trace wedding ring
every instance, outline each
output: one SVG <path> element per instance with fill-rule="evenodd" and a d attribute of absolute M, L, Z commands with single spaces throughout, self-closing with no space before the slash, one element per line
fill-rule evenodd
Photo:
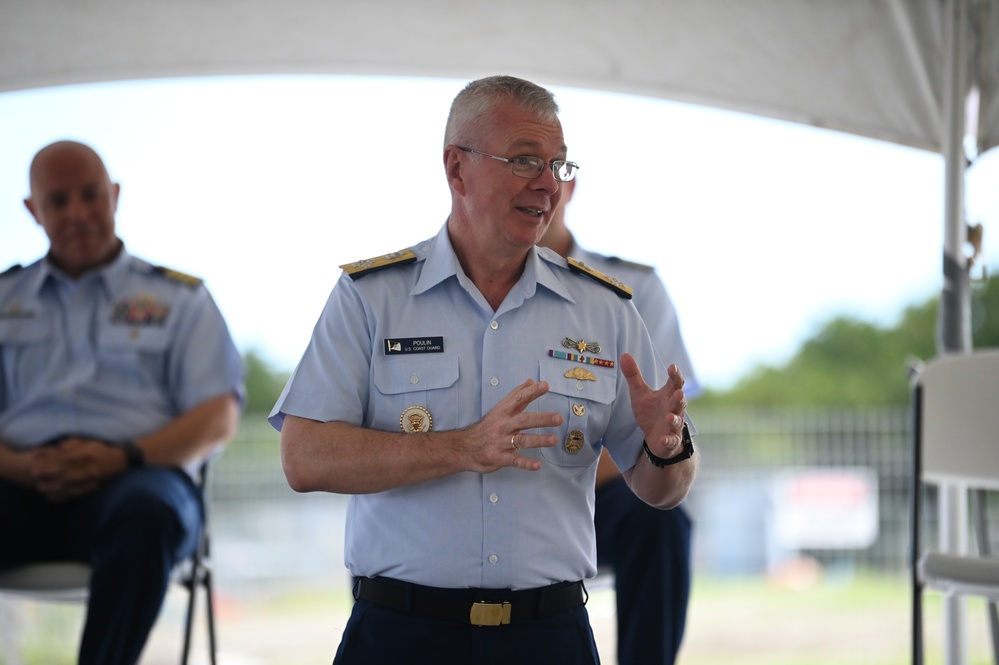
<path fill-rule="evenodd" d="M 518 450 L 521 448 L 516 444 L 515 439 L 516 435 L 512 435 L 511 438 L 511 445 L 514 450 Z"/>

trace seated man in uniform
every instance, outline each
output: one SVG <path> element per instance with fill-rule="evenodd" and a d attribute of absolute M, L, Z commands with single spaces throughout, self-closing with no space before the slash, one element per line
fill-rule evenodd
<path fill-rule="evenodd" d="M 242 364 L 221 313 L 201 281 L 130 256 L 114 230 L 119 184 L 112 183 L 101 158 L 88 145 L 62 140 L 39 150 L 29 169 L 30 195 L 24 203 L 50 240 L 48 255 L 26 267 L 15 266 L 0 275 L 0 507 L 0 570 L 39 561 L 76 560 L 92 566 L 87 616 L 79 650 L 80 665 L 136 664 L 164 600 L 173 565 L 194 552 L 203 522 L 203 498 L 194 478 L 204 461 L 235 433 L 242 396 Z"/>

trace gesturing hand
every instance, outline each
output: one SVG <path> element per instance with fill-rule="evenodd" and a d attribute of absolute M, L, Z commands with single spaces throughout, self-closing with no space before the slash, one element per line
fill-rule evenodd
<path fill-rule="evenodd" d="M 626 353 L 620 357 L 621 371 L 628 383 L 633 412 L 637 423 L 644 433 L 646 441 L 655 455 L 670 458 L 682 449 L 682 429 L 687 403 L 682 389 L 684 382 L 682 374 L 676 364 L 671 364 L 668 369 L 668 381 L 658 390 L 653 390 L 644 380 L 636 362 L 632 356 Z"/>
<path fill-rule="evenodd" d="M 552 434 L 530 434 L 523 431 L 537 428 L 556 427 L 562 423 L 562 415 L 549 412 L 524 412 L 529 405 L 548 391 L 549 387 L 546 382 L 538 382 L 528 379 L 510 392 L 485 415 L 483 419 L 467 430 L 469 443 L 471 447 L 471 470 L 483 473 L 490 473 L 504 467 L 514 467 L 526 470 L 537 470 L 541 468 L 541 463 L 517 452 L 527 448 L 551 447 L 557 444 L 557 437 Z"/>

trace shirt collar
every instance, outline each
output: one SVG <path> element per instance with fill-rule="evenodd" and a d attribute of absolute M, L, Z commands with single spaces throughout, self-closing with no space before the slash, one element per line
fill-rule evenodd
<path fill-rule="evenodd" d="M 434 238 L 415 247 L 414 251 L 425 256 L 424 267 L 411 292 L 412 295 L 423 293 L 453 276 L 461 282 L 468 279 L 461 267 L 450 240 L 447 221 Z M 514 289 L 521 291 L 524 300 L 533 296 L 539 285 L 567 300 L 574 302 L 573 298 L 560 279 L 556 271 L 560 263 L 565 269 L 565 260 L 556 253 L 548 249 L 535 246 L 529 251 L 524 272 Z M 427 249 L 419 249 L 429 245 Z"/>
<path fill-rule="evenodd" d="M 450 240 L 448 232 L 448 225 L 446 221 L 434 238 L 420 244 L 413 248 L 417 255 L 424 257 L 424 266 L 410 295 L 422 294 L 451 277 L 464 276 Z"/>
<path fill-rule="evenodd" d="M 125 290 L 130 266 L 134 259 L 122 244 L 118 255 L 109 263 L 87 272 L 77 280 L 73 280 L 70 278 L 46 257 L 42 260 L 36 283 L 33 288 L 37 294 L 47 283 L 63 282 L 71 285 L 74 281 L 88 280 L 96 280 L 109 298 L 114 298 Z"/>

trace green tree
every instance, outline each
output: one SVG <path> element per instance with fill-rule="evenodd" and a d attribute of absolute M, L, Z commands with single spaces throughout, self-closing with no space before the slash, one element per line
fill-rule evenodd
<path fill-rule="evenodd" d="M 837 317 L 824 324 L 815 336 L 807 340 L 787 363 L 780 367 L 759 366 L 728 391 L 708 391 L 697 400 L 699 405 L 740 406 L 874 406 L 907 404 L 910 399 L 909 375 L 910 365 L 916 360 L 928 360 L 936 355 L 938 298 L 934 297 L 905 309 L 898 323 L 890 327 L 881 327 L 849 317 Z M 999 347 L 999 278 L 991 278 L 974 286 L 972 294 L 972 335 L 974 348 Z"/>
<path fill-rule="evenodd" d="M 265 361 L 258 352 L 251 350 L 245 354 L 243 360 L 246 373 L 246 382 L 247 400 L 243 411 L 248 414 L 256 414 L 267 413 L 271 410 L 281 393 L 289 375 L 272 369 Z"/>
<path fill-rule="evenodd" d="M 973 286 L 972 305 L 972 335 L 975 348 L 992 348 L 999 347 L 999 277 L 994 276 Z"/>

